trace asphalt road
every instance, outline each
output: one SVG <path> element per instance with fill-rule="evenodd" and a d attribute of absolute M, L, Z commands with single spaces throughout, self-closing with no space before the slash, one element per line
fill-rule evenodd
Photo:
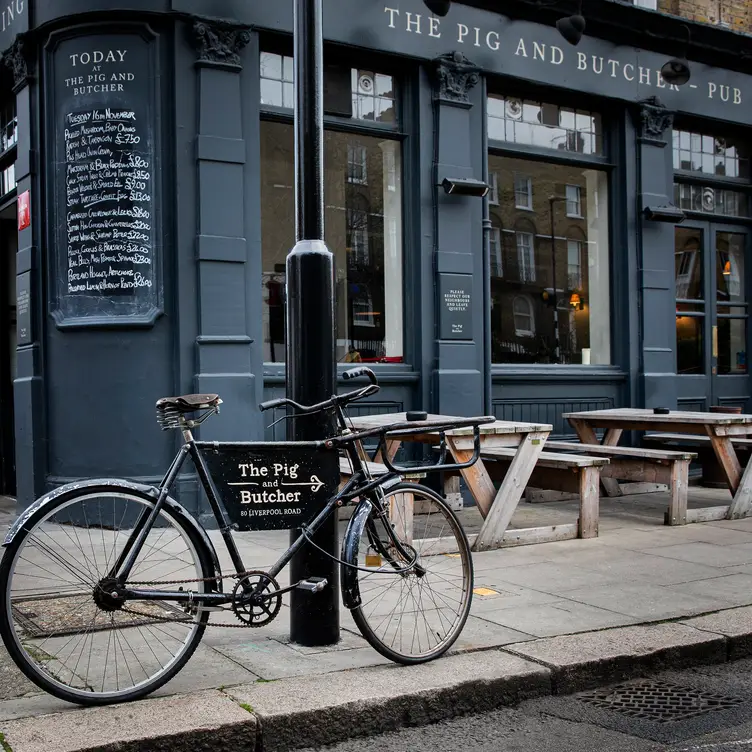
<path fill-rule="evenodd" d="M 368 749 L 383 752 L 513 752 L 752 752 L 752 660 L 741 660 L 733 663 L 678 672 L 667 672 L 644 681 L 628 682 L 599 692 L 529 701 L 515 708 L 443 722 L 434 726 L 404 730 L 367 739 L 359 739 L 326 748 L 327 752 L 363 752 Z"/>

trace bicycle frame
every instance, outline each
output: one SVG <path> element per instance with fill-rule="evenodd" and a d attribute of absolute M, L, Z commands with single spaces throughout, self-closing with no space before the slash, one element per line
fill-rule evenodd
<path fill-rule="evenodd" d="M 158 487 L 157 501 L 151 511 L 144 510 L 139 517 L 131 535 L 109 573 L 122 587 L 121 597 L 125 600 L 158 600 L 203 605 L 221 606 L 233 602 L 233 594 L 221 591 L 221 580 L 216 580 L 216 591 L 201 593 L 197 592 L 144 589 L 126 587 L 126 583 L 149 533 L 156 521 L 171 488 L 188 458 L 192 460 L 236 572 L 240 576 L 247 572 L 232 534 L 233 528 L 221 504 L 212 478 L 190 430 L 186 427 L 182 430 L 185 441 Z M 344 486 L 332 496 L 280 558 L 266 573 L 275 579 L 306 542 L 308 536 L 314 535 L 335 509 L 357 497 L 369 496 L 372 502 L 376 502 L 379 512 L 383 512 L 383 486 L 399 476 L 393 471 L 373 480 L 362 457 L 365 453 L 357 434 L 343 446 L 352 464 L 353 474 Z M 348 433 L 345 413 L 339 404 L 334 409 L 341 436 Z M 411 558 L 387 524 L 387 529 L 400 555 Z M 296 588 L 296 583 L 289 587 L 274 591 L 273 596 Z"/>

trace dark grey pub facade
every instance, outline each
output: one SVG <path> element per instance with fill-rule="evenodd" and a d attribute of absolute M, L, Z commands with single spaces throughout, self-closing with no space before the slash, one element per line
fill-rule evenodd
<path fill-rule="evenodd" d="M 749 37 L 691 23 L 690 82 L 670 87 L 659 75 L 663 63 L 685 51 L 681 21 L 622 2 L 586 0 L 587 33 L 576 48 L 563 41 L 553 22 L 576 8 L 512 0 L 500 5 L 490 0 L 455 2 L 446 18 L 432 17 L 420 0 L 325 0 L 325 190 L 327 241 L 335 256 L 337 355 L 342 370 L 357 361 L 374 365 L 384 388 L 367 410 L 425 409 L 460 415 L 492 413 L 503 419 L 544 420 L 566 434 L 562 411 L 633 405 L 706 409 L 715 403 L 749 407 L 748 326 L 750 191 L 749 123 L 752 119 Z M 17 494 L 21 505 L 51 487 L 81 477 L 112 475 L 155 480 L 174 453 L 177 437 L 157 430 L 153 405 L 159 396 L 194 391 L 218 392 L 224 400 L 223 412 L 201 429 L 202 437 L 235 440 L 272 437 L 256 404 L 284 392 L 284 258 L 293 244 L 292 3 L 287 0 L 0 0 L 3 57 L 0 243 L 2 266 L 0 404 L 3 493 Z M 491 186 L 486 198 L 445 193 L 443 180 L 479 179 Z M 179 492 L 197 512 L 196 483 L 186 475 Z"/>

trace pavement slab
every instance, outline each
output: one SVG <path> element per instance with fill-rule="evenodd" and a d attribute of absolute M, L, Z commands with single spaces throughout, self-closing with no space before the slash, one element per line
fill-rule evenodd
<path fill-rule="evenodd" d="M 259 683 L 225 689 L 227 694 L 252 709 L 257 718 L 265 752 L 278 752 L 303 746 L 332 744 L 354 736 L 371 735 L 410 725 L 423 725 L 456 715 L 482 712 L 550 693 L 550 673 L 547 668 L 504 652 L 494 650 L 446 657 L 442 660 L 410 667 L 392 665 L 330 675 Z"/>
<path fill-rule="evenodd" d="M 551 669 L 554 693 L 576 692 L 603 684 L 618 681 L 671 667 L 722 662 L 726 660 L 726 642 L 723 636 L 678 623 L 663 623 L 590 632 L 531 641 L 506 647 L 507 651 L 536 662 Z"/>
<path fill-rule="evenodd" d="M 173 752 L 215 752 L 219 749 L 233 749 L 239 752 L 254 752 L 256 739 L 256 719 L 252 714 L 219 691 L 212 690 L 203 692 L 98 708 L 84 709 L 11 721 L 1 724 L 5 742 L 15 752 Z"/>
<path fill-rule="evenodd" d="M 731 609 L 686 620 L 681 622 L 696 629 L 723 635 L 727 638 L 727 643 L 729 659 L 734 660 L 752 655 L 752 607 L 742 607 L 744 608 Z"/>

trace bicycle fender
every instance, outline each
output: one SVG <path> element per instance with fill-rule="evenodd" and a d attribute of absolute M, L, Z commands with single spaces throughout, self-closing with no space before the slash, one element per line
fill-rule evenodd
<path fill-rule="evenodd" d="M 347 564 L 357 565 L 360 538 L 373 506 L 372 502 L 367 499 L 363 499 L 356 508 L 347 527 L 342 546 L 341 587 L 343 602 L 346 608 L 351 609 L 358 607 L 361 602 L 358 580 L 358 571 Z"/>
<path fill-rule="evenodd" d="M 159 493 L 155 487 L 122 479 L 105 478 L 76 481 L 57 487 L 37 499 L 28 507 L 24 511 L 10 527 L 2 545 L 6 547 L 11 544 L 19 532 L 32 516 L 70 492 L 90 489 L 106 491 L 108 487 L 119 487 L 157 499 Z M 164 505 L 169 512 L 192 529 L 203 543 L 211 557 L 211 563 L 215 574 L 221 574 L 219 562 L 215 547 L 204 529 L 189 512 L 176 501 L 168 496 L 165 500 Z M 219 584 L 221 589 L 221 580 L 217 580 Z"/>

